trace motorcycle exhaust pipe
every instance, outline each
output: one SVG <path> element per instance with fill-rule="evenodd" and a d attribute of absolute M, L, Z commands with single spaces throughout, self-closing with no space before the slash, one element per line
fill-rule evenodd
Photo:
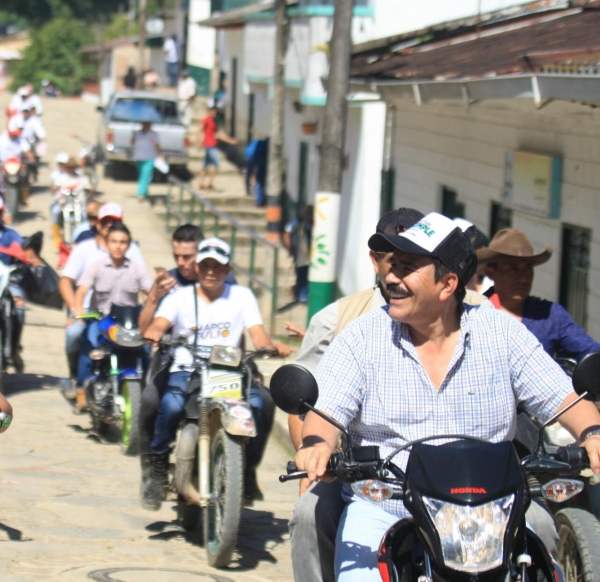
<path fill-rule="evenodd" d="M 175 487 L 177 491 L 188 503 L 200 505 L 200 498 L 198 490 L 195 488 L 192 482 L 196 457 L 196 448 L 198 441 L 199 428 L 196 423 L 190 422 L 185 425 L 181 432 L 177 448 L 174 478 Z"/>

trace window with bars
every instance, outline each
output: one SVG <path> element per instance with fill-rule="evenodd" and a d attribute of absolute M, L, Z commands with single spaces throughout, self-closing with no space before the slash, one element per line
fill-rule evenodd
<path fill-rule="evenodd" d="M 500 230 L 507 228 L 512 228 L 512 210 L 497 202 L 492 202 L 491 205 L 490 228 L 490 234 L 489 232 L 490 240 Z"/>
<path fill-rule="evenodd" d="M 447 186 L 442 186 L 442 206 L 441 213 L 451 219 L 458 218 L 465 218 L 465 204 L 458 201 L 458 196 L 456 191 L 446 187 Z"/>
<path fill-rule="evenodd" d="M 574 321 L 585 329 L 587 324 L 587 313 L 590 253 L 592 230 L 576 226 L 563 224 L 562 233 L 562 256 L 559 301 L 570 313 Z"/>

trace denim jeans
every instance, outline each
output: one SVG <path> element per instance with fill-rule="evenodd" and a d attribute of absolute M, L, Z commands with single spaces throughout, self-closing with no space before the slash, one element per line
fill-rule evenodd
<path fill-rule="evenodd" d="M 171 373 L 165 390 L 162 396 L 155 425 L 154 437 L 151 444 L 151 452 L 155 454 L 163 454 L 169 452 L 172 443 L 175 439 L 177 429 L 183 417 L 187 386 L 191 373 L 184 371 Z M 252 409 L 257 428 L 258 436 L 251 439 L 246 451 L 253 460 L 258 456 L 258 462 L 265 446 L 268 433 L 263 413 L 263 401 L 257 387 L 251 386 L 249 402 Z"/>
<path fill-rule="evenodd" d="M 88 352 L 99 347 L 99 334 L 98 321 L 88 321 L 85 325 L 84 330 L 80 338 L 80 351 L 77 378 L 77 385 L 82 387 L 87 379 L 93 375 L 93 361 L 90 357 Z"/>
<path fill-rule="evenodd" d="M 353 501 L 347 505 L 342 514 L 336 538 L 335 569 L 337 582 L 381 582 L 381 578 L 377 564 L 378 549 L 385 532 L 398 521 L 398 517 L 387 512 L 376 505 L 365 501 Z"/>
<path fill-rule="evenodd" d="M 179 63 L 177 62 L 166 62 L 166 66 L 169 83 L 169 87 L 177 87 L 177 79 L 178 75 Z"/>

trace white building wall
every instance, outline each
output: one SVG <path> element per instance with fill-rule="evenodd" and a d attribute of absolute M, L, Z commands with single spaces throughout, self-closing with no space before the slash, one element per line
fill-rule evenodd
<path fill-rule="evenodd" d="M 369 257 L 368 240 L 375 230 L 380 214 L 381 172 L 383 165 L 383 151 L 385 124 L 385 105 L 382 101 L 350 106 L 348 110 L 345 153 L 347 162 L 343 175 L 338 244 L 337 285 L 343 295 L 348 295 L 365 289 L 374 284 L 375 278 L 372 264 Z"/>
<path fill-rule="evenodd" d="M 419 30 L 427 27 L 445 22 L 471 17 L 477 15 L 480 9 L 482 14 L 500 11 L 521 6 L 535 4 L 530 0 L 421 0 L 417 2 L 410 0 L 373 0 L 374 15 L 370 22 L 365 20 L 360 42 Z M 559 0 L 549 0 L 544 3 L 546 7 L 563 3 Z"/>
<path fill-rule="evenodd" d="M 227 74 L 227 123 L 225 129 L 228 133 L 230 129 L 229 121 L 231 113 L 231 105 L 233 97 L 232 92 L 233 85 L 232 78 L 232 60 L 237 58 L 237 79 L 235 95 L 236 103 L 236 115 L 235 134 L 236 138 L 242 141 L 246 140 L 246 136 L 248 125 L 248 97 L 245 91 L 247 87 L 244 75 L 245 65 L 244 34 L 244 28 L 229 30 L 221 37 L 219 43 L 220 52 L 219 59 L 219 69 Z"/>
<path fill-rule="evenodd" d="M 563 157 L 562 199 L 560 220 L 546 220 L 515 211 L 513 215 L 513 227 L 523 229 L 537 249 L 549 245 L 555 249 L 550 262 L 536 268 L 533 293 L 546 299 L 557 300 L 559 292 L 561 229 L 563 223 L 592 229 L 592 239 L 588 309 L 588 332 L 600 340 L 600 230 L 597 226 L 600 222 L 600 113 L 588 107 L 564 103 L 554 103 L 538 112 L 530 101 L 500 101 L 477 104 L 466 110 L 462 104 L 426 104 L 420 107 L 408 101 L 396 100 L 393 161 L 396 171 L 395 200 L 397 206 L 412 206 L 424 212 L 441 211 L 441 188 L 446 186 L 457 191 L 459 201 L 466 204 L 466 217 L 485 232 L 489 232 L 491 201 L 500 201 L 503 189 L 505 156 L 508 151 L 520 150 Z"/>

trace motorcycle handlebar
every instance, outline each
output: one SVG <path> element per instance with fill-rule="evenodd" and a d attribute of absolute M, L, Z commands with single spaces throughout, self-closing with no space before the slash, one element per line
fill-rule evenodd
<path fill-rule="evenodd" d="M 582 447 L 573 445 L 563 447 L 559 447 L 555 454 L 556 460 L 567 463 L 576 468 L 584 466 L 589 466 L 589 458 L 586 449 Z"/>

